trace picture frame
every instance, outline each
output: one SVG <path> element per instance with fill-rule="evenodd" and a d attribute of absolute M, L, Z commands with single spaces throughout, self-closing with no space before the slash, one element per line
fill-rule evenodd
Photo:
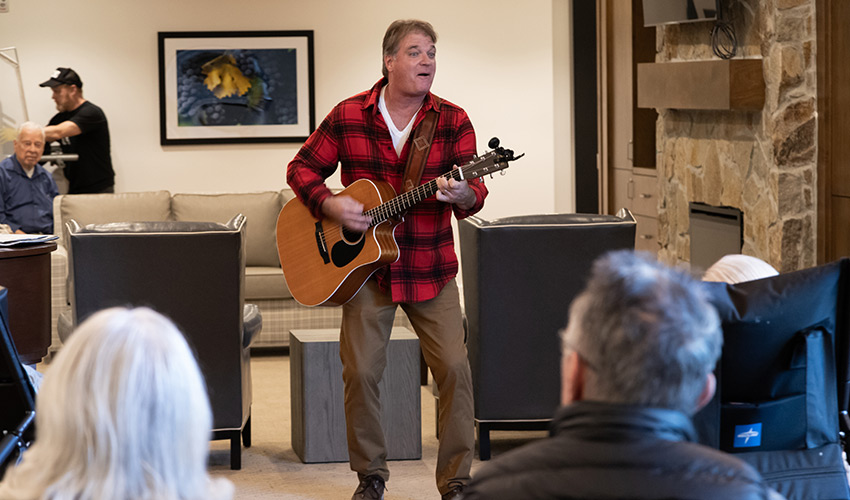
<path fill-rule="evenodd" d="M 313 30 L 295 31 L 202 31 L 158 32 L 159 99 L 160 113 L 160 145 L 177 145 L 303 142 L 315 129 Z"/>

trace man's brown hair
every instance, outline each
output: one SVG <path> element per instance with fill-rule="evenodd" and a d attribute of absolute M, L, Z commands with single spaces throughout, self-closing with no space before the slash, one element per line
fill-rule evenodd
<path fill-rule="evenodd" d="M 413 32 L 419 32 L 431 38 L 435 44 L 437 41 L 437 35 L 432 25 L 429 22 L 413 19 L 407 20 L 396 20 L 389 26 L 383 38 L 382 69 L 383 76 L 387 78 L 388 74 L 385 62 L 386 56 L 393 56 L 398 52 L 400 43 L 404 37 Z"/>

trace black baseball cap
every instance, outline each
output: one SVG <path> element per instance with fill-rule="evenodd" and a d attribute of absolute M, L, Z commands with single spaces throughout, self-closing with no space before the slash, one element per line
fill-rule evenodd
<path fill-rule="evenodd" d="M 54 87 L 65 84 L 78 86 L 77 87 L 81 89 L 83 85 L 81 80 L 77 73 L 72 68 L 64 68 L 60 67 L 52 74 L 50 79 L 40 84 L 39 87 Z"/>

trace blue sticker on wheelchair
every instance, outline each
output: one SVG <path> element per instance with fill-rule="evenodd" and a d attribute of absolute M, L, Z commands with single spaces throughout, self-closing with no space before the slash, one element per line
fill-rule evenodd
<path fill-rule="evenodd" d="M 755 423 L 757 424 L 739 425 L 735 426 L 735 435 L 733 445 L 734 448 L 750 447 L 757 447 L 761 445 L 762 429 L 762 423 Z"/>

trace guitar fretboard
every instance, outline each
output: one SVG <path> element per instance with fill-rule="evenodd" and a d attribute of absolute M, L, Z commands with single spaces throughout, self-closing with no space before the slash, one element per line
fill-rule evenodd
<path fill-rule="evenodd" d="M 446 173 L 373 208 L 363 212 L 372 218 L 370 228 L 401 214 L 419 202 L 432 196 L 437 192 L 437 179 L 441 178 L 459 180 L 476 178 L 502 170 L 508 167 L 508 162 L 524 155 L 514 158 L 512 151 L 498 148 L 472 160 L 464 166 Z"/>
<path fill-rule="evenodd" d="M 364 214 L 369 216 L 373 219 L 369 227 L 374 226 L 401 214 L 416 204 L 434 195 L 437 191 L 437 177 L 421 185 L 371 209 L 364 212 Z M 462 180 L 461 173 L 462 169 L 458 169 L 439 176 L 447 180 L 451 178 L 458 180 Z"/>

